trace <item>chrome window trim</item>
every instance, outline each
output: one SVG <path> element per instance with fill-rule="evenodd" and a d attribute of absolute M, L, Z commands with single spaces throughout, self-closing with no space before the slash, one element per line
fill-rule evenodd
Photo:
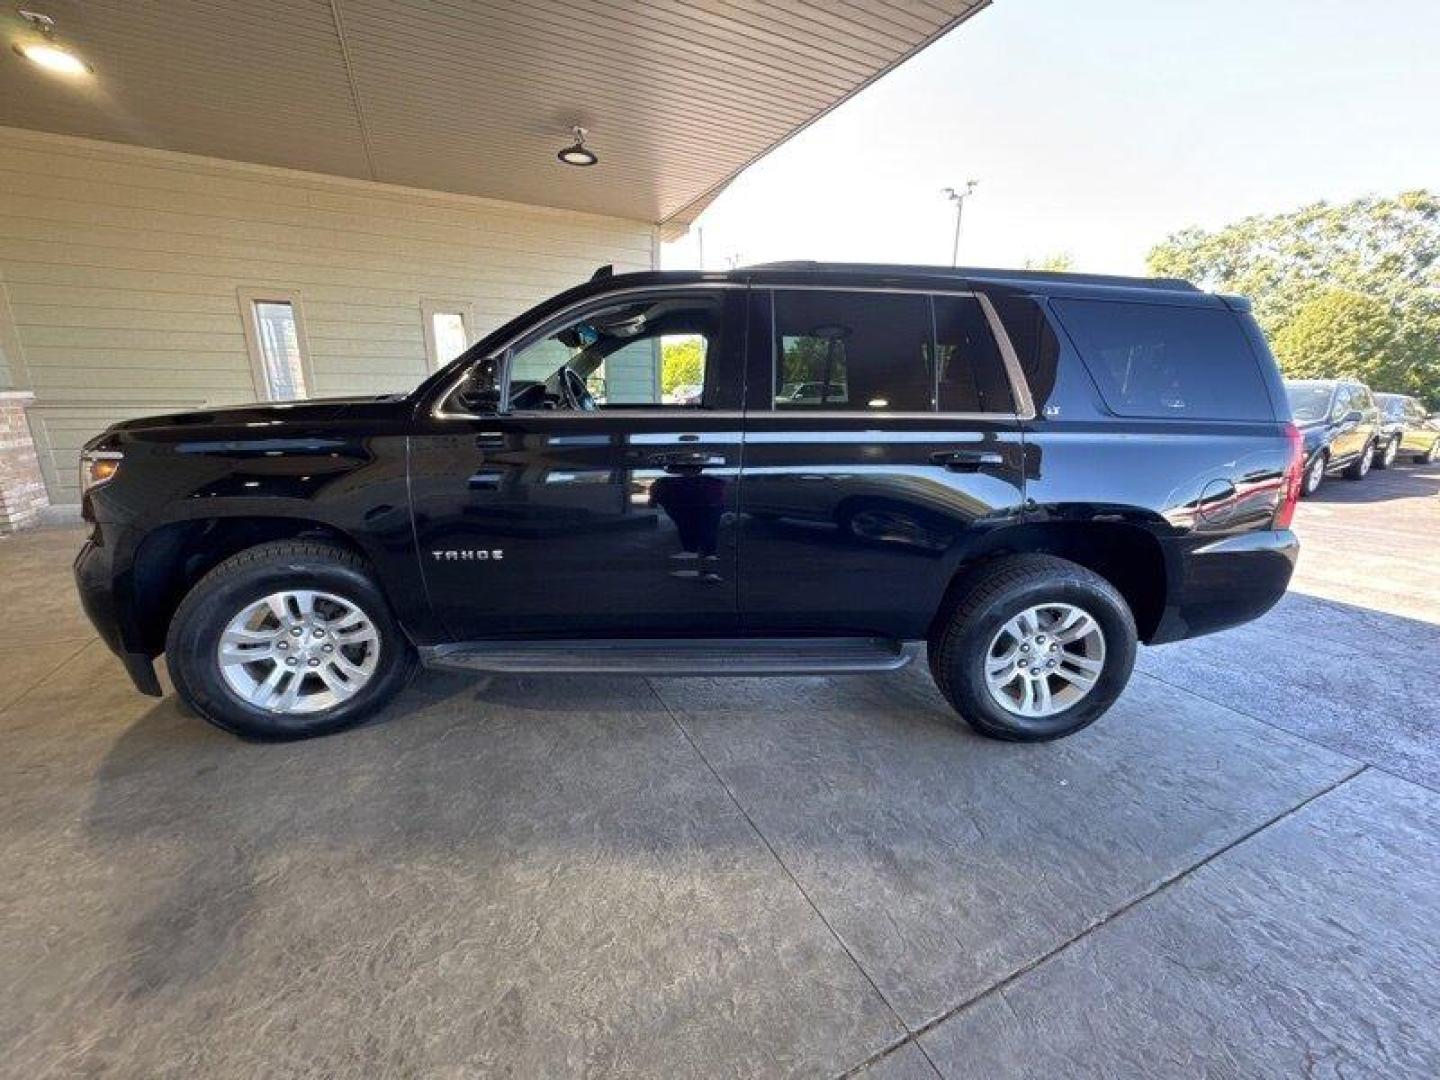
<path fill-rule="evenodd" d="M 790 419 L 811 417 L 828 421 L 843 420 L 861 421 L 870 420 L 926 420 L 993 421 L 1013 421 L 1021 418 L 1015 411 L 980 412 L 898 411 L 885 411 L 863 412 L 832 410 L 773 409 L 762 411 L 753 411 L 746 415 L 752 418 L 762 418 L 773 417 Z"/>
<path fill-rule="evenodd" d="M 444 406 L 475 365 L 486 359 L 499 357 L 503 390 L 501 406 L 508 404 L 510 367 L 515 346 L 529 337 L 547 330 L 578 312 L 594 305 L 602 306 L 613 298 L 645 294 L 699 293 L 723 290 L 749 288 L 745 282 L 707 282 L 698 284 L 668 286 L 662 285 L 631 286 L 606 292 L 577 300 L 558 311 L 539 325 L 524 329 L 507 340 L 495 350 L 463 365 L 460 373 L 446 385 L 431 411 L 431 419 L 455 419 L 474 420 L 498 414 L 481 414 L 445 411 Z"/>
<path fill-rule="evenodd" d="M 867 413 L 832 410 L 807 412 L 770 409 L 748 411 L 753 416 L 808 416 L 829 419 L 854 419 L 864 417 L 899 419 L 934 417 L 968 421 L 1033 420 L 1037 415 L 1018 355 L 988 295 L 972 289 L 949 289 L 930 287 L 888 286 L 877 287 L 815 284 L 756 285 L 772 294 L 772 319 L 774 293 L 784 291 L 812 291 L 915 294 L 927 296 L 974 297 L 979 304 L 999 348 L 1016 406 L 1014 411 L 984 412 L 928 412 Z M 430 413 L 433 420 L 474 420 L 496 415 L 446 411 L 444 406 L 476 363 L 499 356 L 504 393 L 502 407 L 508 400 L 510 366 L 515 345 L 593 305 L 601 305 L 613 298 L 649 294 L 664 294 L 752 288 L 745 282 L 711 282 L 681 286 L 633 286 L 574 301 L 537 327 L 528 328 L 511 337 L 495 351 L 464 365 L 460 373 L 443 389 Z M 630 415 L 645 413 L 660 416 L 691 415 L 691 409 L 637 407 Z M 747 411 L 713 411 L 695 410 L 697 414 L 721 419 L 747 416 Z M 572 419 L 577 415 L 616 415 L 619 410 L 593 413 L 566 413 Z M 549 410 L 517 413 L 535 418 L 547 414 Z"/>
<path fill-rule="evenodd" d="M 765 286 L 772 295 L 772 340 L 771 344 L 772 383 L 774 376 L 774 293 L 782 291 L 810 291 L 917 294 L 929 297 L 974 297 L 978 303 L 999 349 L 1015 405 L 1014 410 L 979 413 L 959 412 L 913 412 L 882 414 L 836 411 L 817 412 L 809 414 L 851 418 L 872 415 L 885 415 L 897 418 L 916 416 L 945 416 L 953 419 L 976 420 L 1010 419 L 1018 421 L 1034 421 L 1036 414 L 1032 396 L 1016 351 L 988 295 L 973 289 L 949 289 L 930 287 L 878 287 L 811 285 Z M 773 402 L 771 409 L 755 415 L 782 415 L 786 411 L 774 409 Z M 935 335 L 933 302 L 931 307 L 932 341 Z"/>
<path fill-rule="evenodd" d="M 983 293 L 974 293 L 978 300 L 1000 350 L 1003 363 L 1010 381 L 1017 419 L 1028 421 L 1035 419 L 1036 415 L 1033 399 L 1017 353 L 991 300 Z"/>

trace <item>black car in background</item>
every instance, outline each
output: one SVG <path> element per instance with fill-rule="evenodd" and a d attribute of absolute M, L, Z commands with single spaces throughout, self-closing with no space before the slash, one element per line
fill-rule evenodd
<path fill-rule="evenodd" d="M 920 267 L 775 264 L 717 274 L 647 273 L 599 278 L 544 303 L 494 332 L 406 396 L 235 407 L 122 422 L 87 444 L 82 465 L 84 515 L 93 529 L 75 567 L 86 610 L 143 692 L 161 693 L 152 659 L 163 650 L 175 689 L 197 714 L 244 735 L 291 739 L 353 726 L 392 698 L 418 663 L 486 672 L 716 675 L 889 671 L 924 653 L 941 692 L 977 731 L 995 738 L 1038 741 L 1072 733 L 1102 715 L 1127 685 L 1138 643 L 1168 642 L 1233 626 L 1266 612 L 1286 590 L 1298 548 L 1290 526 L 1301 479 L 1301 444 L 1275 363 L 1245 300 L 1208 294 L 1183 281 Z M 669 341 L 701 353 L 700 391 L 684 403 L 660 400 L 653 364 Z"/>
<path fill-rule="evenodd" d="M 1302 434 L 1305 459 L 1302 494 L 1310 495 L 1319 487 L 1326 474 L 1341 470 L 1348 480 L 1361 480 L 1369 472 L 1380 445 L 1380 412 L 1371 389 L 1356 380 L 1286 380 L 1285 385 L 1293 419 Z"/>
<path fill-rule="evenodd" d="M 1409 457 L 1425 465 L 1440 459 L 1440 417 L 1431 415 L 1419 399 L 1403 395 L 1382 393 L 1375 395 L 1382 413 L 1380 450 L 1375 463 L 1378 468 L 1387 468 L 1399 457 Z"/>

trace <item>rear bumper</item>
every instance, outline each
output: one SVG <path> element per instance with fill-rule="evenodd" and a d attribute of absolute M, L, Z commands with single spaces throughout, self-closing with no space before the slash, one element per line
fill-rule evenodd
<path fill-rule="evenodd" d="M 1209 541 L 1193 538 L 1175 542 L 1167 554 L 1170 567 L 1170 586 L 1166 609 L 1148 644 L 1160 644 L 1208 634 L 1256 619 L 1271 609 L 1285 593 L 1298 558 L 1299 541 L 1290 530 L 1262 530 Z"/>
<path fill-rule="evenodd" d="M 75 559 L 73 570 L 82 607 L 105 644 L 119 657 L 136 688 L 143 693 L 158 697 L 162 695 L 162 689 L 156 674 L 152 657 L 145 653 L 127 649 L 117 596 L 112 558 L 112 548 L 93 539 L 88 539 Z"/>

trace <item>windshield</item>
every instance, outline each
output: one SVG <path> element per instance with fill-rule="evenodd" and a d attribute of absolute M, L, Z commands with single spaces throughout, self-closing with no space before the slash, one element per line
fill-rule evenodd
<path fill-rule="evenodd" d="M 1319 385 L 1313 386 L 1291 385 L 1286 388 L 1294 420 L 1301 423 L 1323 420 L 1328 415 L 1332 393 L 1332 389 L 1328 386 Z"/>

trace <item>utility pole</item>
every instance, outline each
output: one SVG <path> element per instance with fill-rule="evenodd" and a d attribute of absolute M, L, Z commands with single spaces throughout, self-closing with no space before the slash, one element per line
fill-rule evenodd
<path fill-rule="evenodd" d="M 960 237 L 964 200 L 976 189 L 978 181 L 971 179 L 966 184 L 962 192 L 950 187 L 943 189 L 942 193 L 955 204 L 955 226 L 952 250 L 952 267 L 958 266 L 958 248 Z"/>

